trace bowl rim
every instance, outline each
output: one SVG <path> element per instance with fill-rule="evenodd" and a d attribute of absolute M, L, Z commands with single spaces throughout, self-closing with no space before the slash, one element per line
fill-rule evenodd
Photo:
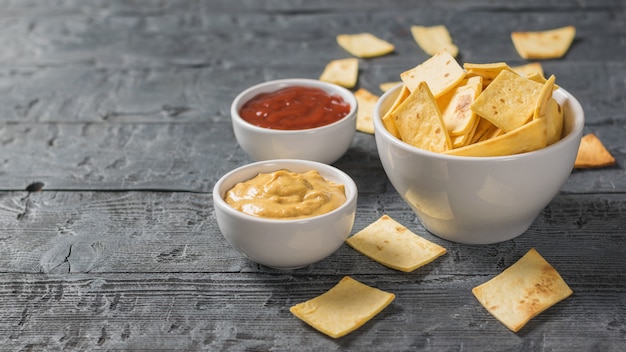
<path fill-rule="evenodd" d="M 231 119 L 241 126 L 257 132 L 282 135 L 288 135 L 317 132 L 332 128 L 351 120 L 356 120 L 356 116 L 358 107 L 358 103 L 353 93 L 349 90 L 336 84 L 315 79 L 307 78 L 286 78 L 262 82 L 249 87 L 242 91 L 233 99 L 230 109 Z M 330 94 L 339 94 L 351 107 L 349 113 L 341 119 L 329 124 L 312 128 L 303 129 L 287 130 L 274 129 L 257 126 L 250 123 L 242 118 L 239 113 L 239 108 L 248 101 L 253 98 L 258 94 L 265 92 L 271 92 L 291 86 L 302 86 L 319 88 Z"/>
<path fill-rule="evenodd" d="M 572 130 L 558 141 L 553 144 L 537 150 L 512 155 L 494 156 L 465 156 L 451 155 L 429 151 L 412 146 L 400 140 L 394 136 L 386 129 L 382 123 L 382 116 L 378 113 L 386 99 L 402 87 L 402 82 L 383 94 L 375 105 L 373 115 L 375 135 L 386 140 L 395 147 L 399 148 L 406 152 L 443 160 L 476 163 L 477 161 L 488 162 L 502 162 L 535 157 L 554 152 L 559 149 L 565 148 L 567 144 L 580 137 L 582 133 L 585 123 L 584 111 L 579 101 L 573 95 L 563 88 L 561 86 L 552 93 L 560 94 L 563 102 L 567 101 L 571 104 L 574 115 L 574 122 Z"/>
<path fill-rule="evenodd" d="M 314 161 L 299 159 L 275 159 L 271 160 L 258 161 L 240 166 L 226 173 L 215 183 L 212 194 L 215 208 L 220 208 L 226 213 L 242 220 L 253 221 L 268 224 L 296 224 L 307 223 L 313 221 L 322 221 L 327 218 L 333 217 L 337 213 L 343 212 L 354 205 L 356 211 L 356 203 L 358 196 L 358 189 L 356 183 L 348 174 L 334 166 Z M 310 217 L 295 219 L 287 219 L 265 218 L 244 213 L 233 208 L 224 200 L 224 193 L 228 190 L 221 191 L 222 186 L 238 174 L 255 170 L 259 170 L 250 177 L 246 177 L 239 181 L 235 181 L 233 185 L 247 180 L 253 177 L 260 172 L 270 172 L 277 171 L 281 169 L 289 169 L 289 165 L 297 165 L 318 171 L 325 178 L 324 174 L 333 174 L 337 179 L 341 179 L 345 187 L 346 201 L 337 208 L 329 212 Z M 265 167 L 273 169 L 271 171 L 263 171 Z"/>

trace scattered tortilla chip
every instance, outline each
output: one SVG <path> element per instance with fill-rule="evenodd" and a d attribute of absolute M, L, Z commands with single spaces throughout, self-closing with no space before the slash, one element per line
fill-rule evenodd
<path fill-rule="evenodd" d="M 515 49 L 522 58 L 529 59 L 550 59 L 562 57 L 569 49 L 575 37 L 575 26 L 566 26 L 564 27 L 542 31 L 528 32 L 530 31 L 522 31 L 512 32 L 511 36 Z"/>
<path fill-rule="evenodd" d="M 414 25 L 410 27 L 411 32 L 414 39 L 421 49 L 428 54 L 432 56 L 444 50 L 450 53 L 454 57 L 456 57 L 458 53 L 458 48 L 454 43 L 447 28 L 443 25 L 430 26 L 430 27 Z"/>
<path fill-rule="evenodd" d="M 513 72 L 506 70 L 502 70 L 483 92 L 474 102 L 471 107 L 474 112 L 480 116 L 486 119 L 506 132 L 508 132 L 520 127 L 532 118 L 535 106 L 543 85 L 531 80 L 524 78 Z"/>
<path fill-rule="evenodd" d="M 367 90 L 363 88 L 359 88 L 354 94 L 358 104 L 356 127 L 357 130 L 366 133 L 373 134 L 374 132 L 373 114 L 374 108 L 379 98 L 379 97 L 375 95 Z"/>
<path fill-rule="evenodd" d="M 606 148 L 598 137 L 594 133 L 590 133 L 582 137 L 574 166 L 576 168 L 597 168 L 615 165 L 615 159 Z"/>
<path fill-rule="evenodd" d="M 368 58 L 386 55 L 394 51 L 394 45 L 369 33 L 361 33 L 357 34 L 341 34 L 336 37 L 337 43 L 346 51 L 355 56 L 363 58 Z"/>
<path fill-rule="evenodd" d="M 417 66 L 400 74 L 401 79 L 411 92 L 422 82 L 426 82 L 433 96 L 437 98 L 453 88 L 465 77 L 465 71 L 451 55 L 446 51 L 441 51 Z"/>
<path fill-rule="evenodd" d="M 452 149 L 445 152 L 447 154 L 461 156 L 475 156 L 479 157 L 492 156 L 501 156 L 518 154 L 532 151 L 543 148 L 547 146 L 547 128 L 545 119 L 537 119 L 527 123 L 515 130 L 472 144 L 456 149 Z"/>
<path fill-rule="evenodd" d="M 434 152 L 442 152 L 451 149 L 452 146 L 451 141 L 436 103 L 435 99 L 431 93 L 426 82 L 420 82 L 414 90 L 395 110 L 391 112 L 391 116 L 399 133 L 401 140 L 409 144 L 422 149 Z"/>
<path fill-rule="evenodd" d="M 326 292 L 310 300 L 295 305 L 289 308 L 292 314 L 319 331 L 333 338 L 339 338 L 359 328 L 389 305 L 394 299 L 396 295 L 366 285 L 346 276 L 336 285 Z"/>
<path fill-rule="evenodd" d="M 346 243 L 359 252 L 371 259 L 390 268 L 405 272 L 410 272 L 431 262 L 442 255 L 446 253 L 446 249 L 417 235 L 387 215 L 383 216 L 357 233 L 346 240 Z"/>
<path fill-rule="evenodd" d="M 538 74 L 539 76 L 544 77 L 544 72 L 542 64 L 539 62 L 534 62 L 526 64 L 512 67 L 513 71 L 521 75 L 521 76 L 525 76 L 527 77 L 534 74 Z"/>
<path fill-rule="evenodd" d="M 573 292 L 553 266 L 551 265 L 533 248 L 514 264 L 492 279 L 472 289 L 473 293 L 480 303 L 497 319 L 513 332 L 517 332 L 533 318 L 542 312 L 564 299 L 570 296 Z"/>
<path fill-rule="evenodd" d="M 329 61 L 319 79 L 322 81 L 333 83 L 347 88 L 351 88 L 355 86 L 358 78 L 358 59 L 354 58 L 348 58 L 344 59 L 340 59 Z"/>
<path fill-rule="evenodd" d="M 393 82 L 385 82 L 380 84 L 379 87 L 381 91 L 385 92 L 393 88 L 403 82 L 399 81 L 395 81 Z"/>

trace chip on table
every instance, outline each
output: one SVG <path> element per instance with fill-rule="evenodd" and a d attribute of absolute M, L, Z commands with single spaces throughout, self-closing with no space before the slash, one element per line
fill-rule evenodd
<path fill-rule="evenodd" d="M 446 253 L 446 249 L 414 233 L 410 230 L 387 215 L 383 216 L 346 240 L 347 244 L 359 252 L 371 259 L 390 268 L 405 272 L 410 272 L 431 262 Z"/>
<path fill-rule="evenodd" d="M 339 338 L 359 328 L 389 305 L 395 298 L 394 294 L 364 284 L 346 275 L 333 287 L 323 294 L 309 300 L 290 307 L 290 312 L 303 321 L 319 331 L 333 338 Z"/>
<path fill-rule="evenodd" d="M 543 65 L 539 62 L 532 62 L 525 64 L 511 67 L 512 70 L 517 73 L 523 76 L 529 76 L 535 74 L 536 74 L 542 77 L 544 76 L 544 72 Z"/>
<path fill-rule="evenodd" d="M 429 55 L 434 55 L 443 50 L 448 51 L 452 56 L 456 57 L 458 53 L 458 47 L 454 44 L 451 36 L 448 30 L 444 25 L 424 26 L 415 25 L 410 27 L 412 35 L 417 44 Z"/>
<path fill-rule="evenodd" d="M 364 58 L 368 58 L 386 55 L 394 51 L 394 45 L 382 39 L 381 39 L 370 33 L 360 33 L 356 34 L 341 34 L 336 37 L 338 45 L 351 54 L 358 57 Z"/>
<path fill-rule="evenodd" d="M 589 133 L 582 137 L 581 140 L 577 156 L 575 160 L 574 167 L 579 169 L 586 168 L 596 168 L 612 166 L 616 163 L 615 159 L 607 149 L 599 138 L 593 133 Z"/>
<path fill-rule="evenodd" d="M 341 59 L 331 60 L 326 66 L 319 78 L 322 81 L 336 84 L 347 88 L 351 88 L 355 86 L 358 78 L 358 71 L 359 63 L 357 58 L 347 58 Z"/>
<path fill-rule="evenodd" d="M 381 91 L 385 92 L 395 87 L 401 83 L 403 83 L 400 81 L 393 81 L 389 82 L 384 82 L 379 84 L 379 87 Z"/>
<path fill-rule="evenodd" d="M 354 94 L 358 104 L 358 107 L 356 121 L 356 129 L 362 132 L 372 134 L 374 133 L 374 129 L 373 116 L 374 108 L 379 98 L 378 96 L 363 88 L 359 88 Z"/>
<path fill-rule="evenodd" d="M 511 38 L 516 50 L 521 57 L 527 59 L 551 59 L 563 57 L 569 49 L 575 37 L 576 30 L 574 26 L 567 26 L 563 27 L 541 31 L 517 31 L 511 33 Z"/>
<path fill-rule="evenodd" d="M 514 264 L 490 280 L 472 289 L 474 295 L 487 311 L 512 331 L 517 332 L 533 318 L 542 312 L 566 298 L 570 296 L 573 292 L 554 267 L 545 260 L 533 247 Z"/>

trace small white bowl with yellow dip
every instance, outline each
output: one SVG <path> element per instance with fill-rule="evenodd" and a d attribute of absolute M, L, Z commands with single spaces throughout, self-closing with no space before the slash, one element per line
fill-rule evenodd
<path fill-rule="evenodd" d="M 334 253 L 344 242 L 351 232 L 355 217 L 358 191 L 355 182 L 342 171 L 330 165 L 313 161 L 290 159 L 278 159 L 247 164 L 231 171 L 218 180 L 213 189 L 213 196 L 215 216 L 221 232 L 231 246 L 254 262 L 277 269 L 296 269 L 319 261 Z"/>

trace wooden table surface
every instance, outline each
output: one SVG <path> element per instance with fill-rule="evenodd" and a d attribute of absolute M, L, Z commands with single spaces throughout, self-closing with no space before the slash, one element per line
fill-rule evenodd
<path fill-rule="evenodd" d="M 441 351 L 622 351 L 626 349 L 626 171 L 626 13 L 624 0 L 432 1 L 369 0 L 269 1 L 166 1 L 0 0 L 0 349 L 15 351 L 46 350 L 135 350 L 334 351 L 424 350 Z M 252 263 L 228 246 L 217 227 L 212 202 L 212 186 L 223 173 L 251 161 L 235 142 L 228 111 L 234 95 L 251 85 L 271 79 L 298 77 L 317 78 L 329 60 L 351 56 L 336 45 L 336 34 L 370 32 L 395 44 L 396 52 L 381 58 L 361 59 L 358 85 L 380 95 L 379 83 L 397 80 L 400 73 L 429 57 L 414 43 L 408 28 L 415 25 L 446 24 L 460 49 L 459 62 L 524 64 L 510 41 L 511 31 L 548 29 L 568 25 L 577 26 L 576 38 L 566 57 L 541 62 L 547 74 L 555 74 L 558 84 L 578 97 L 587 115 L 585 133 L 595 132 L 618 161 L 612 168 L 574 170 L 560 192 L 522 236 L 499 244 L 472 246 L 448 242 L 427 233 L 386 179 L 372 135 L 358 133 L 349 151 L 335 165 L 353 177 L 360 189 L 354 233 L 386 213 L 428 239 L 447 248 L 447 255 L 411 273 L 400 273 L 369 260 L 345 245 L 325 260 L 295 271 L 278 271 Z M 501 272 L 534 246 L 560 273 L 575 293 L 535 318 L 518 333 L 511 332 L 486 311 L 473 296 L 470 289 Z M 366 284 L 397 294 L 394 302 L 360 329 L 338 340 L 327 337 L 292 316 L 288 307 L 325 292 L 347 274 Z"/>

